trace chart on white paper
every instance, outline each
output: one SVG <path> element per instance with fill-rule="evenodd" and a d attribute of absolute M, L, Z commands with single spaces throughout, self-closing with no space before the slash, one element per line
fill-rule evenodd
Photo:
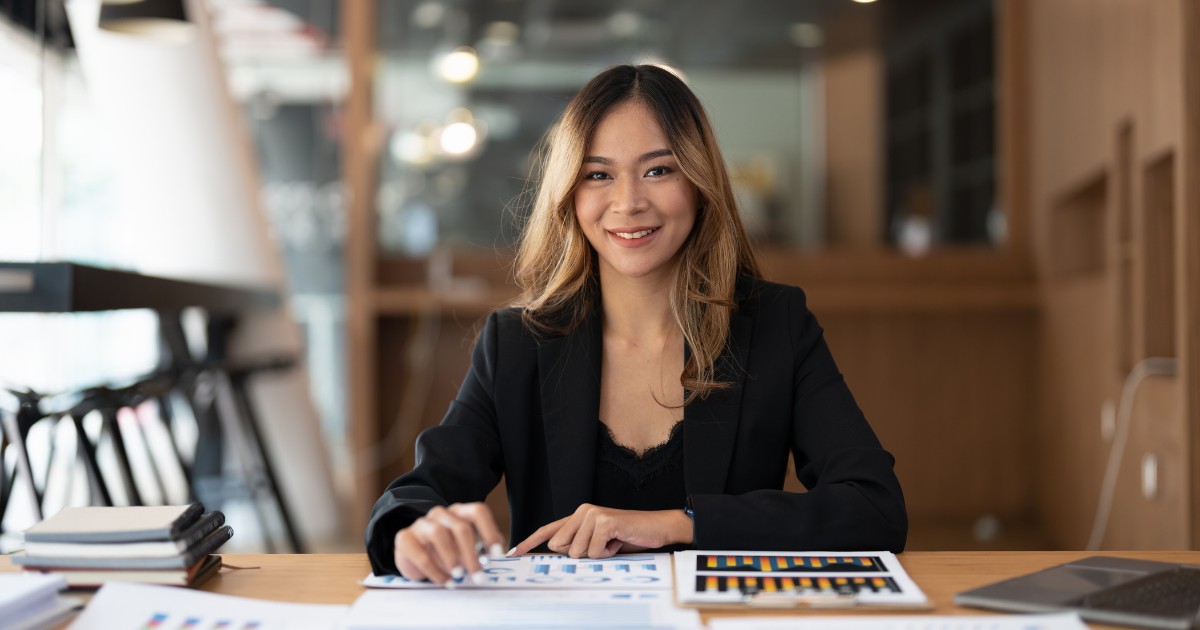
<path fill-rule="evenodd" d="M 562 555 L 534 554 L 517 557 L 489 560 L 477 580 L 469 576 L 454 583 L 455 588 L 516 589 L 580 589 L 669 590 L 671 586 L 670 554 L 632 554 L 603 559 L 577 559 Z M 397 575 L 379 576 L 372 574 L 363 581 L 363 585 L 372 588 L 443 588 L 427 581 L 413 581 Z"/>

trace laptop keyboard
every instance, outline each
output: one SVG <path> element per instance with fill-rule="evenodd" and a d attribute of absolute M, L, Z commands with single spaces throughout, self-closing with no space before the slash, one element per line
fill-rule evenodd
<path fill-rule="evenodd" d="M 1083 598 L 1079 607 L 1092 609 L 1117 611 L 1155 616 L 1188 617 L 1200 613 L 1200 569 L 1179 568 L 1151 575 L 1092 594 Z"/>

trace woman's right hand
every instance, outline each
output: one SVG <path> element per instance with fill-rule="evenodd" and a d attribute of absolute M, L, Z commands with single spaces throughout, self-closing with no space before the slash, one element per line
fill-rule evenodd
<path fill-rule="evenodd" d="M 490 509 L 482 502 L 433 507 L 427 514 L 395 534 L 394 558 L 401 575 L 410 580 L 427 580 L 444 585 L 482 571 L 480 555 L 503 557 L 503 540 Z"/>

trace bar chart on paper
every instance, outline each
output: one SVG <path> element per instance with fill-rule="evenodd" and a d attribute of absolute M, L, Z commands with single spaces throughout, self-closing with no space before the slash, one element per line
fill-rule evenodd
<path fill-rule="evenodd" d="M 466 578 L 455 584 L 459 588 L 556 588 L 579 589 L 666 590 L 671 588 L 670 554 L 634 554 L 602 559 L 577 559 L 559 555 L 541 554 L 489 560 L 478 580 Z M 423 581 L 413 581 L 397 575 L 377 576 L 372 574 L 363 581 L 363 585 L 372 588 L 442 588 L 438 585 Z"/>
<path fill-rule="evenodd" d="M 683 551 L 674 557 L 678 599 L 682 604 L 707 604 L 771 602 L 781 604 L 790 601 L 813 604 L 921 606 L 928 602 L 893 554 L 886 552 L 819 553 L 805 552 L 781 552 Z"/>

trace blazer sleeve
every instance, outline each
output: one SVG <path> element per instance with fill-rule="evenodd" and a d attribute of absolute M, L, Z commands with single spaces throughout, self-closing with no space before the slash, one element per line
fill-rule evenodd
<path fill-rule="evenodd" d="M 374 573 L 378 575 L 398 573 L 394 560 L 394 539 L 397 532 L 411 524 L 434 507 L 466 502 L 483 501 L 500 480 L 504 467 L 493 395 L 495 380 L 499 331 L 499 313 L 491 313 L 473 349 L 471 364 L 459 391 L 441 422 L 421 433 L 416 442 L 414 469 L 393 481 L 374 505 L 365 533 L 367 553 Z"/>
<path fill-rule="evenodd" d="M 770 488 L 739 494 L 689 496 L 695 515 L 694 545 L 699 548 L 718 549 L 803 550 L 878 550 L 903 551 L 907 537 L 908 521 L 902 490 L 893 469 L 895 459 L 881 445 L 855 401 L 826 344 L 821 327 L 806 306 L 803 291 L 792 288 L 788 298 L 790 350 L 793 354 L 791 451 L 796 464 L 796 475 L 808 492 L 795 493 Z"/>

